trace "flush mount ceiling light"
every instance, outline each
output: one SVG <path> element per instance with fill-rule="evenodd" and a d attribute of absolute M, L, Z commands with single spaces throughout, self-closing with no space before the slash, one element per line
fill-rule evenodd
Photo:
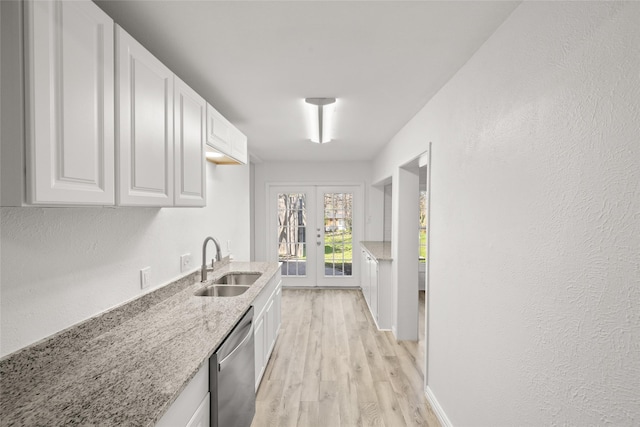
<path fill-rule="evenodd" d="M 335 109 L 336 98 L 305 98 L 307 109 L 308 124 L 310 131 L 310 138 L 312 142 L 319 143 L 325 143 L 331 141 L 332 136 L 331 132 L 332 128 L 333 117 Z"/>

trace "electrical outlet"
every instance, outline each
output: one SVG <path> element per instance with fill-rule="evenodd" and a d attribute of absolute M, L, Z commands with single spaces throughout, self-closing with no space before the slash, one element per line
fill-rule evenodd
<path fill-rule="evenodd" d="M 187 254 L 183 254 L 180 258 L 180 268 L 183 273 L 189 270 L 191 266 L 191 257 L 190 253 L 185 253 Z"/>
<path fill-rule="evenodd" d="M 145 289 L 149 287 L 150 283 L 150 267 L 147 267 L 140 270 L 140 281 L 141 289 Z"/>

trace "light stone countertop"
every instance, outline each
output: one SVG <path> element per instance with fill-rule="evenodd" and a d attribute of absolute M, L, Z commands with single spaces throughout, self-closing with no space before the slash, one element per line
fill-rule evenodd
<path fill-rule="evenodd" d="M 368 253 L 378 261 L 392 261 L 393 259 L 391 255 L 391 241 L 361 241 L 360 244 Z"/>
<path fill-rule="evenodd" d="M 255 298 L 279 269 L 278 262 L 233 262 L 209 273 L 208 279 L 213 280 L 226 273 L 234 271 L 259 272 L 263 274 L 244 294 L 236 297 L 194 297 L 194 292 L 201 287 L 199 271 L 143 296 L 83 322 L 0 360 L 0 418 L 2 426 L 23 425 L 89 425 L 152 426 L 157 422 L 250 306 Z"/>

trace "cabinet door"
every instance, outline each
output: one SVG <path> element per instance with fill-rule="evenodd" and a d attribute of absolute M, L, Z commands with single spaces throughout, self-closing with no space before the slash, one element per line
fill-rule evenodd
<path fill-rule="evenodd" d="M 274 303 L 273 298 L 268 304 L 266 309 L 265 320 L 266 321 L 265 328 L 266 333 L 265 336 L 265 342 L 266 340 L 265 349 L 266 352 L 265 357 L 265 364 L 267 364 L 275 342 L 275 316 Z"/>
<path fill-rule="evenodd" d="M 262 316 L 254 321 L 254 342 L 255 372 L 256 379 L 255 386 L 256 391 L 257 391 L 263 372 L 265 365 L 265 339 L 264 316 Z"/>
<path fill-rule="evenodd" d="M 174 202 L 173 191 L 174 187 L 173 104 L 173 73 L 140 44 L 121 28 L 116 25 L 117 79 L 117 92 L 119 97 L 117 107 L 118 132 L 116 146 L 119 159 L 117 166 L 118 184 L 117 199 L 118 205 L 131 206 L 172 206 Z"/>
<path fill-rule="evenodd" d="M 28 204 L 65 204 L 114 205 L 114 78 L 113 21 L 98 7 L 90 1 L 73 2 L 67 1 L 27 1 L 25 5 L 25 23 L 27 122 L 27 168 L 28 180 L 26 200 Z"/>
<path fill-rule="evenodd" d="M 247 164 L 247 137 L 241 132 L 236 128 L 234 128 L 232 133 L 231 140 L 231 156 L 243 164 Z"/>
<path fill-rule="evenodd" d="M 206 174 L 204 153 L 206 118 L 206 103 L 204 99 L 178 78 L 174 76 L 174 134 L 175 184 L 174 190 L 175 200 L 175 206 L 205 206 L 206 202 L 205 185 Z"/>
<path fill-rule="evenodd" d="M 210 393 L 207 394 L 200 404 L 198 408 L 189 421 L 186 425 L 186 427 L 210 427 Z"/>
<path fill-rule="evenodd" d="M 167 409 L 163 416 L 155 423 L 155 427 L 171 427 L 191 425 L 197 426 L 199 421 L 208 421 L 209 413 L 209 363 L 207 359 L 202 365 L 199 370 L 180 393 L 175 400 Z M 207 422 L 201 425 L 208 426 Z"/>
<path fill-rule="evenodd" d="M 207 105 L 207 144 L 213 148 L 227 155 L 231 155 L 231 143 L 232 125 L 216 110 L 211 105 Z"/>
<path fill-rule="evenodd" d="M 362 249 L 362 256 L 361 261 L 362 269 L 361 286 L 363 294 L 368 305 L 370 305 L 370 257 L 366 251 Z"/>
<path fill-rule="evenodd" d="M 280 284 L 276 291 L 274 298 L 274 320 L 275 318 L 274 325 L 274 343 L 281 325 L 281 315 L 282 293 L 282 288 Z"/>
<path fill-rule="evenodd" d="M 378 322 L 379 285 L 378 280 L 378 262 L 372 259 L 369 263 L 370 289 L 370 306 L 374 319 Z"/>

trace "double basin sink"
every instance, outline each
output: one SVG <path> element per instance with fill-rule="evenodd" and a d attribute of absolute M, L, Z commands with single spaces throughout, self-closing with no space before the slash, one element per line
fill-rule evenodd
<path fill-rule="evenodd" d="M 228 297 L 241 295 L 248 290 L 250 286 L 261 276 L 261 273 L 247 272 L 232 272 L 226 274 L 215 280 L 210 284 L 198 290 L 194 295 L 199 296 Z"/>

